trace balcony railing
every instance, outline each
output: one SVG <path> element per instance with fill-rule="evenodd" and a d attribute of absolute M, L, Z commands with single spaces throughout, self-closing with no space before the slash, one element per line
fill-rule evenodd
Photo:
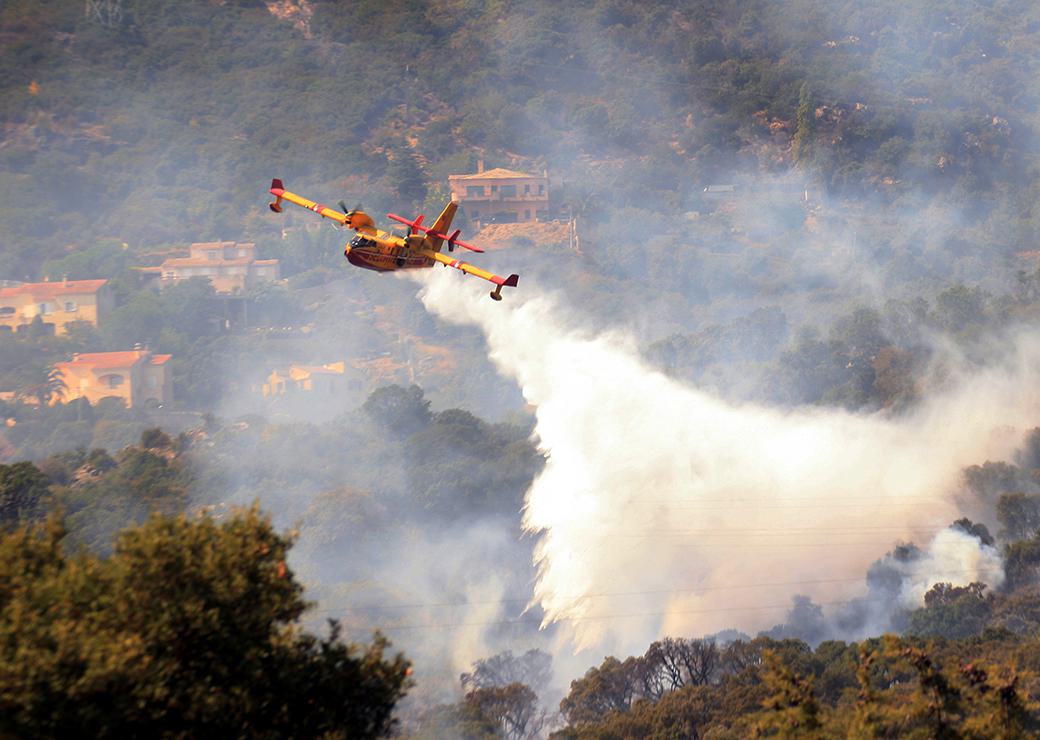
<path fill-rule="evenodd" d="M 457 193 L 452 196 L 459 202 L 493 202 L 510 201 L 533 202 L 548 202 L 548 194 L 540 194 L 530 193 L 526 194 L 506 195 L 496 192 L 496 193 L 477 195 L 472 195 Z"/>

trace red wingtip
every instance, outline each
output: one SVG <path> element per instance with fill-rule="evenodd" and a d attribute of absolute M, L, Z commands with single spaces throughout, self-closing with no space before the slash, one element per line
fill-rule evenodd
<path fill-rule="evenodd" d="M 505 281 L 502 286 L 516 287 L 518 283 L 519 274 L 511 274 Z"/>
<path fill-rule="evenodd" d="M 270 191 L 272 194 L 279 195 L 284 191 L 284 186 L 282 180 L 274 178 L 271 183 Z"/>

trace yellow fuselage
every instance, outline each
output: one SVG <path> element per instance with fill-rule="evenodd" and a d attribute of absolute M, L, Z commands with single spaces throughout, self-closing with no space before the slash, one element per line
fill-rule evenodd
<path fill-rule="evenodd" d="M 434 260 L 411 248 L 407 239 L 383 232 L 379 232 L 378 236 L 358 233 L 345 247 L 344 255 L 350 264 L 366 269 L 381 271 L 392 271 L 398 269 L 411 269 L 433 267 Z"/>

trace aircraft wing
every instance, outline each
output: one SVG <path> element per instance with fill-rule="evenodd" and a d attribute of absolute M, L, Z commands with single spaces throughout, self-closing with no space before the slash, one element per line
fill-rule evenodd
<path fill-rule="evenodd" d="M 284 189 L 281 179 L 273 179 L 270 191 L 278 200 L 275 204 L 280 205 L 280 200 L 286 200 L 319 214 L 323 217 L 331 219 L 341 224 L 346 224 L 348 220 L 347 215 Z"/>
<path fill-rule="evenodd" d="M 519 275 L 513 274 L 506 278 L 494 274 L 458 259 L 453 258 L 447 255 L 427 249 L 423 249 L 421 254 L 446 266 L 458 269 L 467 274 L 473 275 L 488 281 L 498 286 L 495 293 L 499 295 L 501 287 L 516 287 Z"/>
<path fill-rule="evenodd" d="M 282 200 L 293 203 L 318 214 L 324 218 L 328 218 L 357 231 L 370 235 L 375 235 L 379 232 L 371 218 L 366 214 L 358 210 L 346 214 L 301 196 L 285 189 L 281 179 L 274 178 L 269 191 L 277 200 L 269 204 L 270 210 L 280 213 Z"/>

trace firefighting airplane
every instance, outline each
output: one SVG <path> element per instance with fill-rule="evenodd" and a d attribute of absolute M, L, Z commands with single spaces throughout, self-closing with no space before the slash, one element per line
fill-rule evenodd
<path fill-rule="evenodd" d="M 282 200 L 291 202 L 354 230 L 357 234 L 344 248 L 344 255 L 350 263 L 361 268 L 379 271 L 426 268 L 438 263 L 487 280 L 497 286 L 489 295 L 496 301 L 502 300 L 501 290 L 503 286 L 516 287 L 519 275 L 513 274 L 505 278 L 440 253 L 442 247 L 446 242 L 450 253 L 458 246 L 477 252 L 485 251 L 459 240 L 460 229 L 447 234 L 458 205 L 450 201 L 430 228 L 422 226 L 423 214 L 411 221 L 391 213 L 387 217 L 408 226 L 408 236 L 400 236 L 377 229 L 371 216 L 359 210 L 348 211 L 342 203 L 343 213 L 285 190 L 281 179 L 272 179 L 270 190 L 277 200 L 268 204 L 273 212 L 282 213 Z"/>

